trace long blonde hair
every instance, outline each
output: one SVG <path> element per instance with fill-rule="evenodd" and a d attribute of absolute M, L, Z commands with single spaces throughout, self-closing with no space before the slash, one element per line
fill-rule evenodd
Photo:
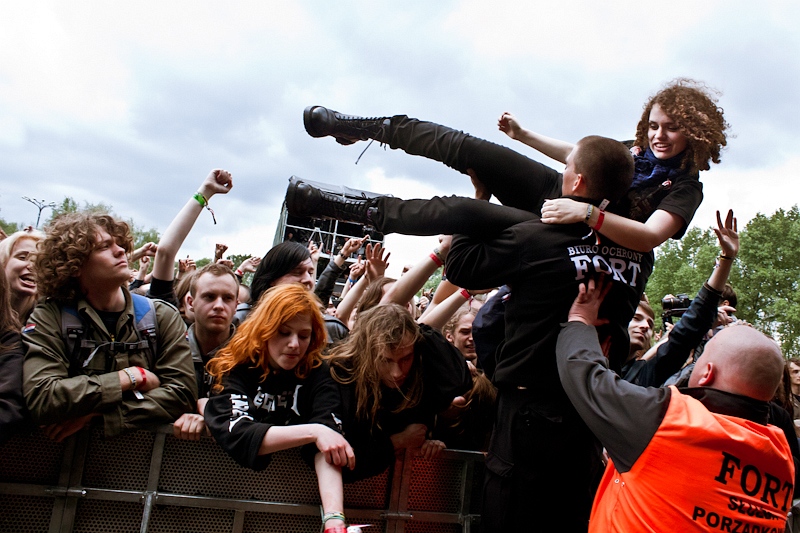
<path fill-rule="evenodd" d="M 406 308 L 396 304 L 378 305 L 360 314 L 355 326 L 347 339 L 333 349 L 328 358 L 333 379 L 341 384 L 352 384 L 355 389 L 357 418 L 371 420 L 375 424 L 381 401 L 381 380 L 379 364 L 386 351 L 391 351 L 408 342 L 409 338 L 415 343 L 420 337 L 419 327 Z M 420 365 L 417 356 L 403 386 L 404 401 L 392 412 L 399 412 L 417 405 L 421 399 L 423 386 Z"/>
<path fill-rule="evenodd" d="M 223 389 L 222 377 L 230 372 L 237 365 L 249 363 L 254 367 L 262 370 L 262 382 L 273 371 L 269 364 L 268 341 L 277 335 L 281 325 L 300 315 L 308 315 L 311 320 L 312 336 L 305 355 L 294 369 L 294 374 L 299 378 L 305 378 L 312 369 L 322 365 L 322 349 L 326 343 L 326 332 L 319 301 L 312 293 L 299 284 L 292 283 L 274 287 L 263 293 L 258 305 L 241 325 L 230 342 L 217 353 L 207 364 L 207 371 L 215 378 L 214 393 Z"/>

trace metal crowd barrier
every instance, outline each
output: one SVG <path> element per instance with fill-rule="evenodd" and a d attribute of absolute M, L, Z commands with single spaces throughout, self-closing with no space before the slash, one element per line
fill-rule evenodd
<path fill-rule="evenodd" d="M 237 533 L 241 532 L 310 533 L 320 530 L 320 503 L 315 474 L 294 449 L 276 454 L 266 471 L 255 472 L 237 465 L 209 436 L 196 443 L 173 438 L 171 425 L 153 432 L 139 431 L 105 440 L 100 427 L 84 430 L 59 445 L 39 434 L 16 436 L 0 449 L 0 532 L 138 532 L 143 533 L 180 532 Z M 479 518 L 477 511 L 482 483 L 483 454 L 446 449 L 437 460 L 425 460 L 408 451 L 385 474 L 345 486 L 345 513 L 350 524 L 371 524 L 363 533 L 443 533 L 475 531 Z"/>

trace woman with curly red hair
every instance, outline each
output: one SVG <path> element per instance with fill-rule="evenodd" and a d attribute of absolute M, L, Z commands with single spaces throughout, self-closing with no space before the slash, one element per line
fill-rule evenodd
<path fill-rule="evenodd" d="M 727 143 L 726 131 L 728 127 L 714 93 L 703 84 L 686 78 L 681 78 L 671 82 L 647 101 L 636 130 L 636 138 L 632 150 L 635 162 L 634 180 L 626 196 L 614 206 L 613 212 L 605 213 L 584 203 L 564 198 L 546 201 L 542 208 L 542 221 L 548 223 L 573 223 L 583 221 L 617 243 L 639 251 L 648 252 L 668 239 L 681 238 L 703 198 L 702 185 L 699 180 L 699 171 L 709 170 L 711 162 L 719 164 L 721 150 Z M 504 114 L 499 121 L 501 130 L 552 157 L 550 149 L 559 144 L 535 141 L 537 135 L 521 129 L 510 115 Z M 562 143 L 561 148 L 555 148 L 555 157 L 563 153 L 564 161 L 572 147 L 567 143 Z"/>
<path fill-rule="evenodd" d="M 322 361 L 322 350 L 326 343 L 326 333 L 318 299 L 298 282 L 274 287 L 265 292 L 247 320 L 243 322 L 230 342 L 208 363 L 207 368 L 216 383 L 204 412 L 206 424 L 221 447 L 241 465 L 256 470 L 263 470 L 270 462 L 272 452 L 303 446 L 303 455 L 315 465 L 327 531 L 344 527 L 341 466 L 355 467 L 355 459 L 352 448 L 341 434 L 341 401 L 338 387 L 331 377 L 328 365 Z"/>

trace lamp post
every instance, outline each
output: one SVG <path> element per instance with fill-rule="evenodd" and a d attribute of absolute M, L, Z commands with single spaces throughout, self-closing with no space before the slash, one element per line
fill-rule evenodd
<path fill-rule="evenodd" d="M 21 197 L 25 200 L 37 206 L 38 210 L 37 222 L 35 227 L 38 229 L 42 211 L 46 208 L 52 208 L 56 207 L 56 204 L 52 202 L 48 203 L 45 203 L 45 200 L 39 200 L 26 197 Z"/>

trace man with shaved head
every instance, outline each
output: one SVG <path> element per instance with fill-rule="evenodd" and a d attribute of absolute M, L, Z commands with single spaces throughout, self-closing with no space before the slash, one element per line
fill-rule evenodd
<path fill-rule="evenodd" d="M 592 281 L 581 287 L 557 342 L 558 374 L 573 405 L 607 450 L 610 460 L 594 501 L 588 530 L 608 532 L 646 531 L 783 531 L 788 510 L 792 505 L 794 465 L 784 431 L 768 423 L 769 403 L 782 379 L 784 361 L 777 343 L 749 326 L 733 326 L 720 331 L 707 344 L 690 377 L 688 388 L 646 388 L 624 381 L 609 369 L 596 332 L 598 310 L 607 288 Z"/>

